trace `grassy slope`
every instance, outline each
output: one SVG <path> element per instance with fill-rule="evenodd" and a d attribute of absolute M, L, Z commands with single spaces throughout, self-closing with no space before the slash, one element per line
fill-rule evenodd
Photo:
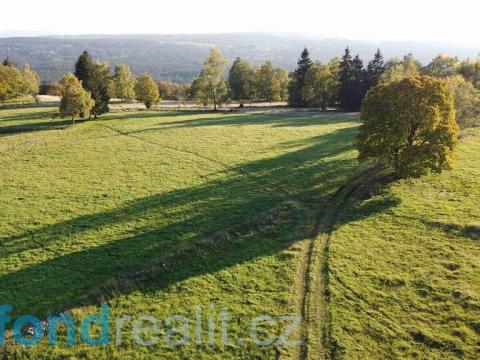
<path fill-rule="evenodd" d="M 16 314 L 31 313 L 44 316 L 75 304 L 86 294 L 94 293 L 82 301 L 86 305 L 72 310 L 77 316 L 94 311 L 100 299 L 108 299 L 114 314 L 130 314 L 134 317 L 148 312 L 162 320 L 173 314 L 191 315 L 196 304 L 214 305 L 216 315 L 221 307 L 228 307 L 233 318 L 232 337 L 247 338 L 249 320 L 261 314 L 280 315 L 294 312 L 292 305 L 297 294 L 292 292 L 300 246 L 310 234 L 315 215 L 313 208 L 350 176 L 356 167 L 355 152 L 352 147 L 357 122 L 347 120 L 326 119 L 319 115 L 283 115 L 193 114 L 144 112 L 107 115 L 100 120 L 70 126 L 62 121 L 50 119 L 49 109 L 3 110 L 0 114 L 0 131 L 10 135 L 0 139 L 0 166 L 8 171 L 1 172 L 0 245 L 2 254 L 0 272 L 0 297 L 3 302 L 15 304 Z M 173 350 L 162 344 L 152 348 L 140 347 L 131 341 L 123 347 L 106 349 L 81 347 L 53 349 L 42 346 L 24 351 L 19 348 L 8 350 L 26 353 L 36 358 L 53 358 L 62 354 L 75 354 L 82 357 L 97 358 L 108 353 L 110 357 L 159 357 L 234 358 L 275 357 L 274 346 L 260 348 L 250 343 L 218 348 L 218 335 L 215 346 L 198 348 L 192 345 Z M 134 274 L 117 284 L 118 277 L 165 261 L 166 254 L 182 254 L 168 262 L 167 271 L 154 271 L 146 282 L 136 283 Z"/>
<path fill-rule="evenodd" d="M 249 319 L 263 313 L 274 315 L 294 312 L 295 295 L 292 291 L 301 246 L 310 235 L 315 216 L 314 208 L 358 170 L 352 145 L 357 123 L 302 115 L 166 114 L 147 112 L 108 115 L 101 121 L 80 124 L 62 130 L 17 133 L 34 128 L 66 126 L 39 110 L 1 112 L 0 129 L 16 134 L 0 139 L 0 165 L 10 170 L 1 173 L 0 246 L 3 255 L 0 278 L 0 297 L 15 303 L 19 311 L 41 314 L 75 304 L 81 296 L 103 285 L 72 312 L 78 316 L 95 311 L 97 302 L 91 299 L 108 298 L 114 314 L 152 314 L 163 320 L 174 312 L 192 317 L 195 304 L 215 305 L 215 315 L 221 307 L 228 307 L 233 318 L 232 331 L 235 337 L 247 337 Z M 464 134 L 458 167 L 455 171 L 394 184 L 368 200 L 351 199 L 341 213 L 331 239 L 330 276 L 332 334 L 339 359 L 478 358 L 479 336 L 479 230 L 478 189 L 480 132 L 471 129 Z M 221 347 L 217 345 L 197 347 L 191 345 L 172 350 L 162 344 L 151 348 L 140 347 L 130 340 L 124 347 L 103 349 L 81 347 L 52 349 L 43 345 L 25 352 L 35 358 L 52 358 L 70 353 L 80 357 L 143 358 L 275 358 L 274 347 L 260 348 L 250 343 Z M 146 281 L 137 283 L 134 275 L 117 284 L 118 276 L 157 263 L 167 253 L 177 253 L 182 246 L 188 248 L 198 243 L 193 252 L 168 263 L 168 270 L 148 272 Z"/>
<path fill-rule="evenodd" d="M 367 200 L 351 201 L 341 216 L 332 240 L 332 250 L 330 259 L 333 327 L 333 337 L 337 342 L 339 358 L 350 359 L 414 359 L 451 359 L 463 357 L 470 359 L 480 358 L 480 209 L 479 165 L 480 133 L 479 128 L 464 131 L 457 167 L 454 171 L 390 185 L 385 191 Z"/>

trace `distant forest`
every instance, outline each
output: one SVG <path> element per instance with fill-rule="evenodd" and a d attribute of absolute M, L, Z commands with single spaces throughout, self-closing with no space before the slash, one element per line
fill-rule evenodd
<path fill-rule="evenodd" d="M 64 74 L 72 70 L 79 53 L 86 49 L 97 59 L 106 61 L 113 65 L 122 63 L 129 65 L 135 75 L 148 73 L 158 80 L 166 80 L 174 82 L 190 82 L 198 75 L 205 58 L 213 47 L 218 47 L 230 63 L 237 57 L 249 58 L 255 66 L 270 60 L 277 66 L 292 70 L 301 50 L 307 45 L 313 58 L 325 62 L 338 55 L 338 51 L 348 45 L 356 53 L 367 59 L 380 47 L 385 57 L 390 58 L 412 52 L 418 60 L 426 64 L 436 55 L 441 52 L 464 58 L 476 58 L 480 49 L 433 43 L 378 42 L 353 41 L 341 39 L 325 39 L 298 35 L 253 33 L 255 34 L 163 35 L 73 36 L 53 37 L 34 37 L 0 38 L 0 58 L 8 57 L 19 66 L 27 62 L 39 75 L 42 82 L 57 80 Z"/>

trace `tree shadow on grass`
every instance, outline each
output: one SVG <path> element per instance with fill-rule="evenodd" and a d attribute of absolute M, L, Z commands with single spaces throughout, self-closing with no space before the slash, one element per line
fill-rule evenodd
<path fill-rule="evenodd" d="M 162 121 L 155 126 L 130 132 L 129 134 L 136 134 L 161 130 L 170 127 L 183 127 L 187 128 L 211 126 L 219 126 L 268 125 L 275 127 L 296 127 L 317 125 L 326 123 L 335 124 L 355 120 L 356 114 L 326 113 L 322 112 L 308 113 L 299 113 L 294 116 L 290 115 L 270 113 L 266 114 L 238 113 L 219 113 L 204 111 L 159 111 L 136 111 L 134 112 L 115 112 L 102 115 L 96 121 L 107 121 L 127 119 L 132 120 L 142 120 L 178 117 L 188 117 L 188 119 L 176 121 Z M 64 129 L 74 124 L 68 119 L 53 119 L 47 121 L 46 117 L 57 114 L 51 111 L 37 113 L 13 115 L 0 118 L 0 135 L 8 135 L 45 130 L 55 130 Z M 9 125 L 1 124 L 8 121 L 25 121 L 21 124 Z M 76 119 L 76 123 L 96 120 Z M 37 121 L 44 119 L 46 121 Z"/>
<path fill-rule="evenodd" d="M 32 120 L 39 119 L 50 118 L 57 114 L 58 110 L 57 112 L 51 110 L 47 110 L 47 111 L 36 112 L 32 113 L 24 113 L 15 115 L 5 116 L 0 116 L 0 124 L 3 122 L 15 121 Z"/>
<path fill-rule="evenodd" d="M 219 113 L 200 111 L 178 112 L 166 112 L 144 111 L 146 112 L 124 113 L 111 113 L 103 116 L 98 120 L 112 120 L 127 119 L 131 120 L 140 119 L 144 120 L 149 119 L 159 120 L 185 116 L 189 118 L 175 121 L 162 121 L 146 129 L 135 130 L 128 134 L 135 134 L 160 131 L 169 128 L 189 128 L 213 126 L 233 126 L 256 125 L 270 125 L 273 127 L 298 127 L 319 125 L 327 123 L 330 124 L 337 124 L 354 121 L 359 116 L 354 114 L 315 112 L 296 113 L 295 112 L 288 116 L 283 113 Z"/>
<path fill-rule="evenodd" d="M 198 116 L 202 115 L 206 116 L 210 116 L 213 114 L 219 114 L 212 111 L 205 111 L 187 110 L 183 111 L 169 110 L 137 110 L 132 111 L 114 111 L 101 115 L 98 119 L 99 121 L 104 120 L 118 120 L 124 118 L 129 120 L 136 119 L 138 120 L 155 118 L 157 119 L 163 117 L 170 118 L 174 117 L 189 116 Z"/>
<path fill-rule="evenodd" d="M 74 305 L 86 294 L 93 292 L 93 296 L 83 299 L 89 303 L 97 303 L 108 298 L 107 293 L 112 289 L 117 294 L 140 288 L 153 290 L 163 288 L 183 279 L 217 271 L 233 265 L 278 252 L 293 242 L 305 238 L 306 224 L 314 222 L 315 209 L 357 170 L 356 159 L 344 154 L 352 150 L 355 129 L 347 128 L 309 139 L 311 143 L 304 148 L 272 158 L 250 162 L 227 170 L 228 177 L 208 182 L 202 185 L 154 195 L 132 201 L 117 209 L 78 217 L 0 240 L 2 257 L 16 258 L 33 247 L 49 259 L 0 276 L 0 299 L 15 306 L 15 313 L 31 313 L 42 317 Z M 270 227 L 258 226 L 271 211 L 293 203 L 296 210 Z M 81 245 L 73 252 L 58 256 L 52 254 L 64 253 L 71 241 Z M 395 206 L 395 201 L 369 209 L 373 213 Z M 132 286 L 117 286 L 123 277 Z M 137 282 L 135 274 L 143 274 Z M 142 269 L 156 269 L 151 272 Z"/>
<path fill-rule="evenodd" d="M 0 126 L 0 135 L 9 135 L 21 133 L 31 132 L 45 130 L 55 130 L 64 129 L 72 125 L 72 120 L 50 120 L 46 121 L 28 123 L 6 126 Z"/>
<path fill-rule="evenodd" d="M 25 113 L 5 116 L 0 116 L 0 136 L 11 135 L 19 133 L 24 133 L 45 130 L 57 130 L 66 128 L 73 125 L 72 119 L 62 119 L 58 118 L 58 110 L 47 110 L 45 111 L 37 111 L 29 113 Z M 99 121 L 119 120 L 125 117 L 131 118 L 128 113 L 107 113 L 96 119 Z M 158 113 L 136 112 L 134 116 L 139 119 L 144 118 L 157 117 L 162 116 Z M 93 121 L 93 119 L 85 119 L 79 118 L 74 120 L 77 125 L 88 121 Z M 14 125 L 8 125 L 8 122 L 21 122 Z M 168 116 L 172 116 L 170 113 Z"/>
<path fill-rule="evenodd" d="M 174 116 L 189 116 L 189 118 L 182 120 L 161 122 L 152 127 L 131 132 L 133 134 L 147 132 L 154 132 L 169 127 L 181 128 L 182 127 L 187 128 L 213 126 L 220 126 L 267 125 L 274 127 L 299 127 L 326 124 L 324 123 L 333 124 L 348 122 L 357 119 L 358 115 L 354 114 L 332 113 L 325 113 L 321 112 L 315 113 L 297 113 L 287 116 L 281 113 L 277 114 L 273 113 L 230 113 L 226 114 L 222 113 L 188 112 L 180 112 L 176 113 L 164 112 L 157 113 L 153 112 L 138 112 L 130 114 L 121 114 L 130 120 L 155 118 L 157 119 L 163 117 L 170 118 Z M 191 115 L 197 116 L 191 119 Z M 210 116 L 215 113 L 217 116 Z M 108 116 L 103 119 L 111 118 Z"/>

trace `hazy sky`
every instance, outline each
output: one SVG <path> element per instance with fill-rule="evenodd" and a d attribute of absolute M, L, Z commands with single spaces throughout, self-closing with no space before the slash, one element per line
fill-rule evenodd
<path fill-rule="evenodd" d="M 352 0 L 334 1 L 308 0 L 296 1 L 266 0 L 184 0 L 170 1 L 148 0 L 83 0 L 79 1 L 57 0 L 25 0 L 21 1 L 5 1 L 1 7 L 0 33 L 25 31 L 43 34 L 75 34 L 204 33 L 227 32 L 279 32 L 310 33 L 330 37 L 339 37 L 352 39 L 438 41 L 480 45 L 478 18 L 480 3 L 476 0 L 459 0 L 446 2 L 429 0 L 404 0 L 393 2 L 386 0 Z"/>

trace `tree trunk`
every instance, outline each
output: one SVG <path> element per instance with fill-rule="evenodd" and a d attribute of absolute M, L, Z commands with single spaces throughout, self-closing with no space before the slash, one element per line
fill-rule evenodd
<path fill-rule="evenodd" d="M 216 113 L 217 109 L 217 103 L 216 94 L 216 90 L 214 86 L 212 86 L 212 93 L 214 105 L 214 110 Z"/>
<path fill-rule="evenodd" d="M 397 174 L 398 176 L 399 168 L 399 150 L 395 150 L 394 157 L 395 174 Z"/>

